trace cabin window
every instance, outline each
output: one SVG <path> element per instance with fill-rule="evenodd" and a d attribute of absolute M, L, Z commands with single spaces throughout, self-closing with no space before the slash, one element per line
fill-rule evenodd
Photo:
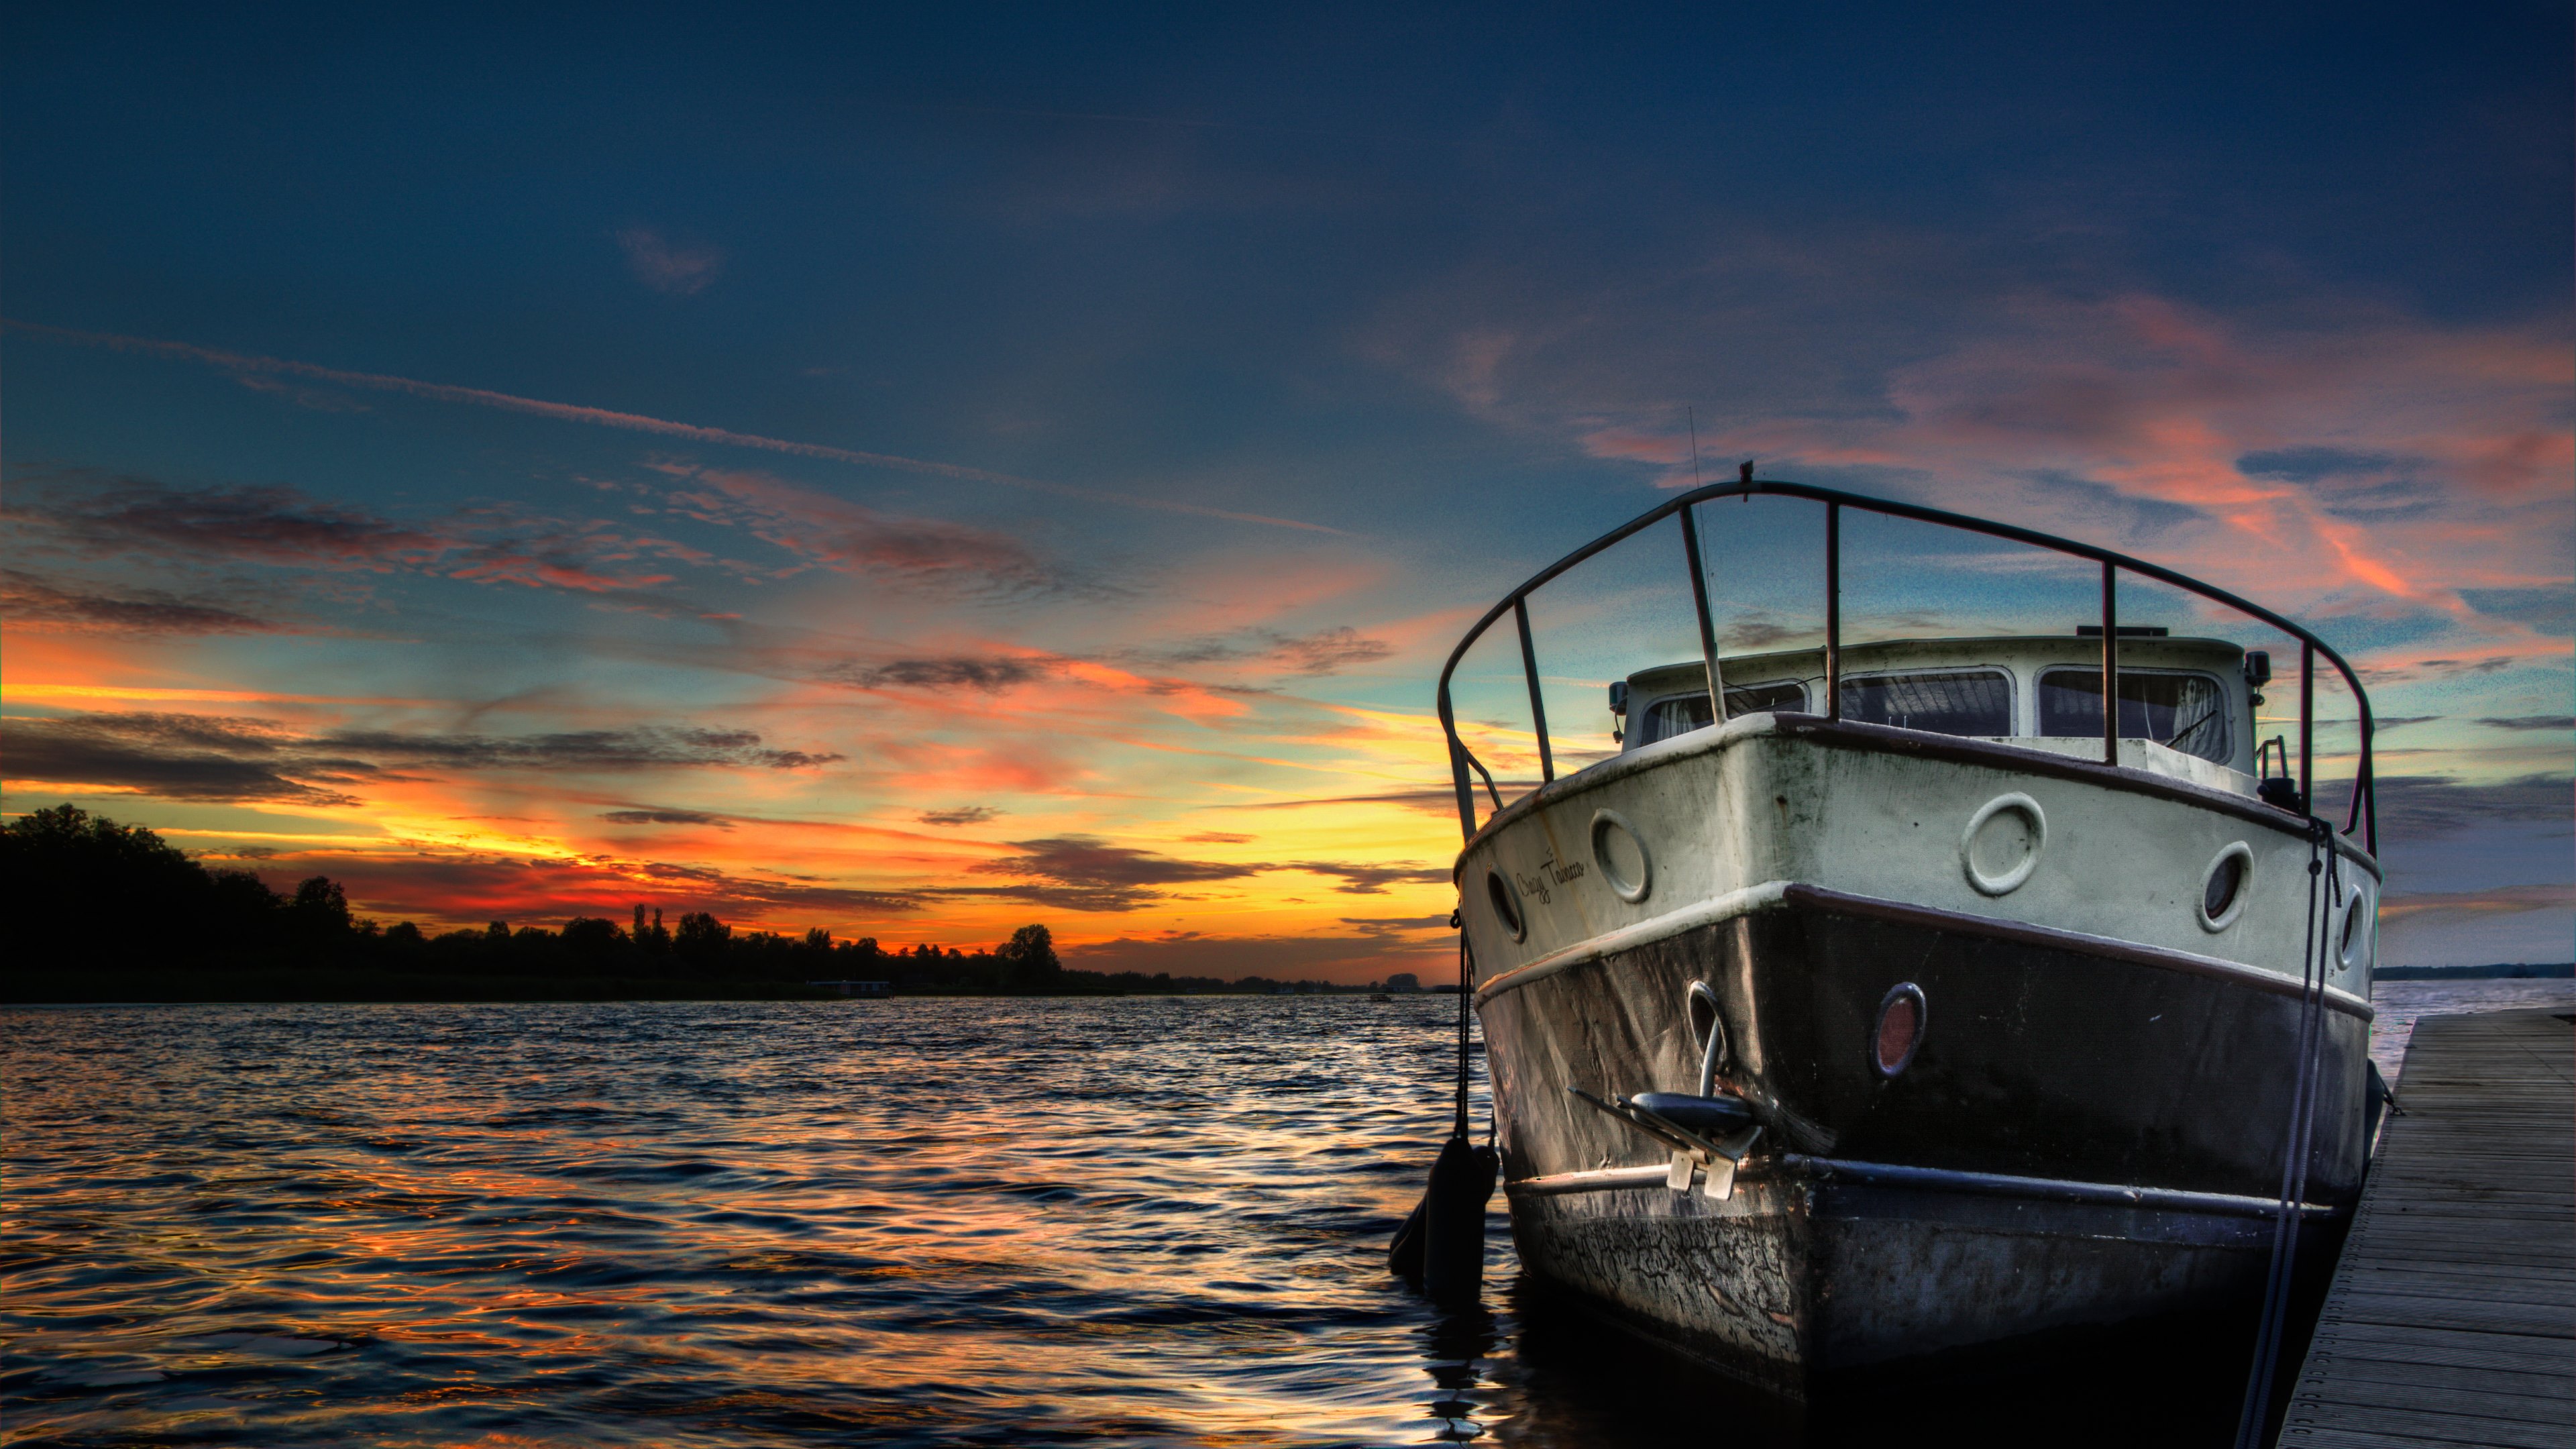
<path fill-rule="evenodd" d="M 1712 723 L 1707 693 L 1699 693 L 1657 700 L 1648 711 L 1638 744 L 1649 744 L 1702 728 Z M 1730 686 L 1725 690 L 1729 719 L 1765 711 L 1804 711 L 1806 695 L 1803 685 L 1793 680 Z"/>
<path fill-rule="evenodd" d="M 2233 759 L 2232 738 L 2225 687 L 2213 676 L 2197 673 L 2118 670 L 2120 736 L 2153 740 L 2183 752 L 2221 763 Z M 2040 735 L 2101 738 L 2101 674 L 2098 669 L 2065 668 L 2048 670 L 2040 676 L 2037 698 Z"/>
<path fill-rule="evenodd" d="M 2014 733 L 2010 676 L 1999 670 L 1916 671 L 1844 678 L 1842 689 L 1843 714 L 1846 719 L 1958 736 L 2003 737 Z"/>

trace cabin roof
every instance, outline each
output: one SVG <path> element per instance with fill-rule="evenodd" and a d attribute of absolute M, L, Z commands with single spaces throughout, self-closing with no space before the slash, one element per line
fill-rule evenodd
<path fill-rule="evenodd" d="M 1981 662 L 2025 666 L 2099 664 L 2100 636 L 2069 634 L 1995 635 L 1888 639 L 1845 643 L 1841 650 L 1846 673 L 1908 662 L 1945 666 Z M 2123 636 L 2117 642 L 2121 666 L 2143 669 L 2192 668 L 2225 672 L 2238 666 L 2246 652 L 2243 646 L 2226 640 L 2191 636 Z M 1729 687 L 1777 679 L 1819 677 L 1822 669 L 1822 646 L 1720 655 L 1719 662 Z M 1694 659 L 1652 666 L 1630 674 L 1631 688 L 1653 693 L 1692 683 L 1705 665 Z"/>

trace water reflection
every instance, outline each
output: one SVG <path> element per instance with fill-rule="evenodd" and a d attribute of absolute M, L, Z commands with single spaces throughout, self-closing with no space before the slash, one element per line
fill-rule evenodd
<path fill-rule="evenodd" d="M 1383 1250 L 1445 1129 L 1450 1020 L 1440 999 L 1230 998 L 1076 1002 L 892 1001 L 809 1004 L 88 1008 L 7 1012 L 0 1022 L 4 1431 L 9 1442 L 436 1443 L 746 1445 L 837 1439 L 885 1443 L 1375 1444 L 1477 1439 L 1513 1445 L 1853 1442 L 1973 1425 L 1998 1444 L 2082 1430 L 2091 1441 L 2223 1442 L 2235 1329 L 2076 1348 L 2013 1382 L 1940 1375 L 1853 1389 L 1804 1419 L 1565 1305 L 1519 1274 L 1498 1212 L 1482 1309 L 1443 1316 L 1385 1276 Z"/>

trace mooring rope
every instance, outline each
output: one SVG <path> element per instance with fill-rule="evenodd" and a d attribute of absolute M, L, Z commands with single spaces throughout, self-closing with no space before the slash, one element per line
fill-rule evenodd
<path fill-rule="evenodd" d="M 1470 955 L 1465 934 L 1461 931 L 1459 940 L 1458 1033 L 1455 1100 L 1454 1135 L 1463 1140 L 1469 1136 L 1469 1063 L 1470 1041 L 1469 1000 L 1471 986 Z"/>
<path fill-rule="evenodd" d="M 2235 1441 L 2237 1449 L 2260 1449 L 2269 1420 L 2269 1405 L 2294 1278 L 2301 1209 L 2305 1199 L 2313 1135 L 2317 1076 L 2322 1052 L 2323 996 L 2331 931 L 2319 929 L 2319 886 L 2324 885 L 2325 908 L 2330 913 L 2341 886 L 2331 825 L 2311 813 L 2307 831 L 2311 850 L 2302 967 L 2301 1012 L 2293 1098 L 2283 1165 L 2281 1189 L 2254 1359 Z"/>

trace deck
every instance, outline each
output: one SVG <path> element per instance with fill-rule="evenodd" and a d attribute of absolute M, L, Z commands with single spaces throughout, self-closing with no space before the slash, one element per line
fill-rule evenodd
<path fill-rule="evenodd" d="M 2576 1032 L 2565 1014 L 2514 1012 L 2424 1018 L 2415 1029 L 2395 1096 L 2404 1114 L 2390 1120 L 2277 1441 L 2301 1449 L 2416 1449 L 2465 1444 L 2563 1449 L 2576 1442 Z"/>

